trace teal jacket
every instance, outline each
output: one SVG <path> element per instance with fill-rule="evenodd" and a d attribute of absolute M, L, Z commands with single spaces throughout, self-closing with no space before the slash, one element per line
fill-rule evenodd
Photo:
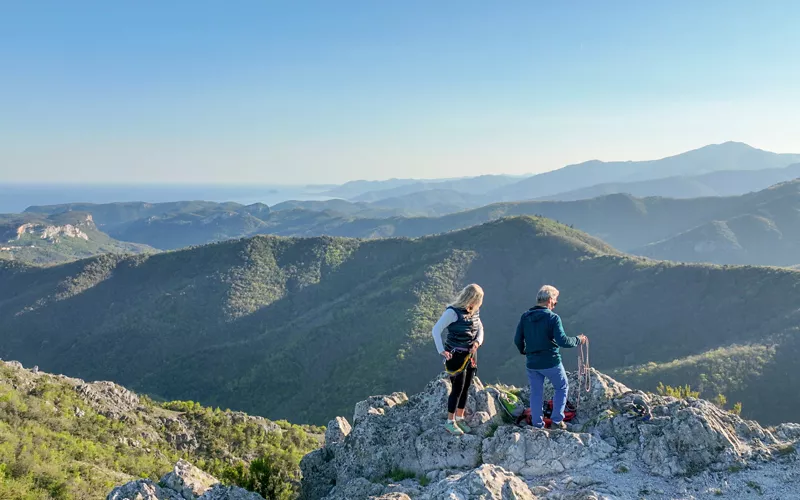
<path fill-rule="evenodd" d="M 527 356 L 527 369 L 546 369 L 558 366 L 561 362 L 560 347 L 567 348 L 575 348 L 579 343 L 579 338 L 566 336 L 560 317 L 549 309 L 542 306 L 537 306 L 530 309 L 523 314 L 518 325 L 514 341 L 520 353 Z"/>

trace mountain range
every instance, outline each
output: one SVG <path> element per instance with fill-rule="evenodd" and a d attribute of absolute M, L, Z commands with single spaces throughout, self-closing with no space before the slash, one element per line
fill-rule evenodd
<path fill-rule="evenodd" d="M 688 198 L 718 196 L 733 196 L 764 189 L 778 183 L 800 178 L 800 162 L 782 168 L 738 171 L 726 170 L 697 175 L 684 175 L 637 182 L 623 182 L 599 184 L 586 188 L 568 191 L 540 198 L 543 200 L 568 201 L 584 199 L 619 193 L 624 193 L 640 197 L 651 197 Z"/>
<path fill-rule="evenodd" d="M 785 420 L 800 416 L 798 401 L 784 396 L 800 389 L 796 377 L 789 376 L 798 352 L 800 272 L 772 268 L 683 265 L 626 256 L 587 234 L 543 218 L 515 217 L 445 234 L 415 239 L 360 240 L 325 237 L 300 239 L 265 236 L 229 241 L 174 252 L 128 257 L 108 255 L 48 268 L 29 267 L 18 263 L 0 263 L 0 331 L 0 355 L 84 378 L 107 378 L 165 399 L 192 399 L 276 418 L 291 417 L 294 421 L 321 423 L 371 393 L 418 389 L 442 369 L 429 332 L 448 300 L 463 283 L 478 282 L 487 292 L 482 314 L 488 335 L 481 351 L 481 376 L 486 381 L 524 382 L 523 361 L 511 343 L 518 316 L 531 305 L 538 286 L 549 282 L 563 291 L 558 309 L 570 333 L 585 332 L 592 340 L 592 364 L 653 385 L 660 375 L 673 376 L 675 366 L 693 366 L 680 380 L 743 403 L 745 415 L 770 423 L 778 413 Z"/>
<path fill-rule="evenodd" d="M 472 178 L 419 181 L 411 179 L 393 179 L 385 181 L 358 181 L 350 182 L 325 193 L 331 196 L 361 202 L 373 202 L 391 199 L 392 208 L 407 208 L 412 199 L 407 196 L 436 189 L 440 203 L 465 196 L 468 206 L 454 205 L 454 209 L 472 208 L 503 201 L 523 201 L 537 199 L 570 201 L 610 194 L 625 193 L 637 196 L 661 196 L 679 198 L 737 195 L 765 188 L 773 184 L 800 177 L 800 154 L 778 154 L 758 149 L 742 143 L 728 142 L 708 146 L 658 160 L 606 162 L 594 160 L 523 178 L 508 176 L 481 176 Z M 424 208 L 417 198 L 417 209 Z"/>
<path fill-rule="evenodd" d="M 408 216 L 406 210 L 384 207 L 381 203 L 349 202 L 344 200 L 284 202 L 271 208 L 261 204 L 245 206 L 233 203 L 183 202 L 156 204 L 137 203 L 83 204 L 30 207 L 26 213 L 2 216 L 6 229 L 6 256 L 33 263 L 52 263 L 107 252 L 136 252 L 174 249 L 260 234 L 309 237 L 326 235 L 358 238 L 417 237 L 462 229 L 506 216 L 539 215 L 563 222 L 597 237 L 626 252 L 662 260 L 735 264 L 791 266 L 800 263 L 800 234 L 797 230 L 800 210 L 800 184 L 800 180 L 779 184 L 758 192 L 735 196 L 676 199 L 656 197 L 638 198 L 625 194 L 616 194 L 576 201 L 536 201 L 499 203 L 440 216 Z M 71 227 L 88 224 L 80 238 L 59 238 L 58 251 L 54 249 L 55 240 L 29 236 L 18 238 L 16 233 L 22 225 L 32 221 L 41 229 L 58 227 L 65 220 L 75 222 Z M 435 199 L 439 192 L 431 189 L 406 196 Z"/>
<path fill-rule="evenodd" d="M 559 221 L 591 234 L 626 252 L 663 260 L 736 264 L 792 266 L 800 263 L 800 231 L 800 180 L 780 184 L 758 192 L 738 196 L 677 199 L 654 197 L 638 198 L 625 194 L 608 195 L 592 199 L 571 201 L 538 201 L 499 203 L 438 217 L 358 218 L 327 215 L 305 217 L 302 224 L 286 224 L 277 218 L 272 221 L 270 232 L 288 236 L 315 236 L 323 234 L 357 238 L 416 237 L 462 229 L 506 216 L 539 215 Z"/>
<path fill-rule="evenodd" d="M 291 200 L 273 205 L 188 201 L 165 203 L 138 202 L 99 204 L 79 203 L 29 207 L 24 214 L 6 215 L 4 219 L 31 217 L 64 217 L 67 212 L 90 213 L 104 235 L 97 238 L 106 247 L 126 248 L 128 241 L 166 250 L 261 234 L 289 236 L 337 236 L 367 238 L 404 236 L 415 237 L 461 229 L 509 215 L 541 215 L 564 222 L 604 240 L 624 251 L 659 259 L 693 262 L 792 266 L 798 264 L 796 224 L 796 183 L 780 184 L 756 194 L 752 192 L 800 174 L 800 163 L 789 165 L 798 156 L 775 154 L 732 142 L 706 147 L 664 159 L 645 162 L 588 162 L 520 180 L 508 175 L 426 181 L 395 179 L 388 181 L 354 181 L 332 189 L 326 194 L 348 196 L 351 200 Z M 70 256 L 47 259 L 16 250 L 19 259 L 37 262 L 62 261 Z M 498 198 L 531 198 L 550 192 L 539 200 L 488 203 Z M 593 183 L 601 177 L 608 182 L 563 192 L 564 188 Z"/>

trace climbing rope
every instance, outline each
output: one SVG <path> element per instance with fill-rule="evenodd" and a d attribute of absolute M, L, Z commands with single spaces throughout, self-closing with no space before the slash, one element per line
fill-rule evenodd
<path fill-rule="evenodd" d="M 578 353 L 577 374 L 577 388 L 575 402 L 576 412 L 579 406 L 582 391 L 589 392 L 591 391 L 591 375 L 589 357 L 589 340 L 587 337 L 585 342 L 579 345 Z"/>

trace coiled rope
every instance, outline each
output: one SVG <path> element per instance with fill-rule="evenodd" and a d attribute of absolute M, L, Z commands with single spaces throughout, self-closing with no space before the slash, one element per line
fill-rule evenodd
<path fill-rule="evenodd" d="M 582 391 L 589 392 L 591 391 L 591 375 L 589 357 L 589 340 L 587 336 L 585 342 L 579 345 L 578 353 L 577 374 L 577 386 L 575 402 L 576 412 L 579 406 Z"/>

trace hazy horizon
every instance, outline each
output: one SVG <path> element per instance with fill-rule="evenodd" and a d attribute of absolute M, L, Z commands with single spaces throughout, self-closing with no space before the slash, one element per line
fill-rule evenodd
<path fill-rule="evenodd" d="M 0 22 L 6 42 L 0 48 L 0 63 L 9 77 L 0 81 L 0 183 L 302 185 L 397 178 L 433 179 L 498 174 L 535 174 L 590 160 L 631 161 L 658 159 L 712 144 L 735 141 L 773 152 L 800 151 L 800 98 L 793 89 L 800 72 L 790 55 L 800 51 L 794 20 L 800 17 L 800 4 L 787 0 L 759 3 L 716 0 L 702 3 L 679 1 L 663 5 L 624 1 L 608 6 L 585 1 L 563 6 L 513 2 L 499 6 L 476 2 L 332 3 L 320 1 L 286 4 L 255 2 L 219 5 L 184 1 L 134 4 L 31 2 L 0 6 Z"/>

